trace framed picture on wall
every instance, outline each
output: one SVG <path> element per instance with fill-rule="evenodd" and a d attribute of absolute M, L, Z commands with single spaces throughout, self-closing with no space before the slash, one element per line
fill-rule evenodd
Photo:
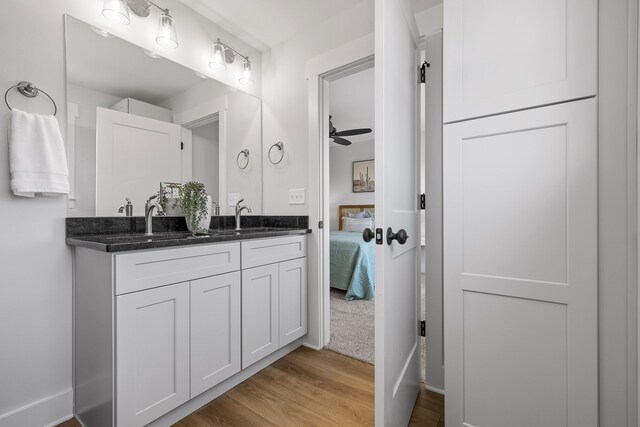
<path fill-rule="evenodd" d="M 373 159 L 369 160 L 357 161 L 353 161 L 353 193 L 371 192 L 375 192 L 375 163 Z"/>

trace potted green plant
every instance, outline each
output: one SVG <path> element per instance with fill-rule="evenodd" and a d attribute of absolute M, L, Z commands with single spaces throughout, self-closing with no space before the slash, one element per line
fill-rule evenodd
<path fill-rule="evenodd" d="M 185 218 L 189 230 L 194 234 L 204 234 L 208 233 L 211 219 L 211 215 L 212 199 L 206 192 L 204 184 L 194 181 L 190 181 L 182 186 L 180 201 L 180 207 Z"/>

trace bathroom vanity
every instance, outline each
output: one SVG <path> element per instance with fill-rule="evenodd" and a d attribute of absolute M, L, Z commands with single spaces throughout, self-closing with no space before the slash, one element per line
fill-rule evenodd
<path fill-rule="evenodd" d="M 85 426 L 118 426 L 169 425 L 200 407 L 299 346 L 307 330 L 307 314 L 306 229 L 248 229 L 238 233 L 226 229 L 200 239 L 185 233 L 162 233 L 148 238 L 138 235 L 113 235 L 67 238 L 67 243 L 74 246 L 75 413 Z"/>

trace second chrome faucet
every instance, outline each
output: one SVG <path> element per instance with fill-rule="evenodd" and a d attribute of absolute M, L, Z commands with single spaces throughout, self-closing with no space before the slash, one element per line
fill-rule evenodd
<path fill-rule="evenodd" d="M 248 214 L 252 212 L 250 207 L 246 205 L 242 206 L 241 204 L 244 200 L 245 199 L 241 199 L 236 203 L 235 210 L 235 217 L 236 231 L 242 230 L 241 229 L 241 225 L 240 221 L 242 210 L 246 210 Z"/>

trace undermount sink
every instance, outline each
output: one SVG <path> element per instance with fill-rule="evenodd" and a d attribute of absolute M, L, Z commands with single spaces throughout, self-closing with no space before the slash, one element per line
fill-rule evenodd
<path fill-rule="evenodd" d="M 188 238 L 195 237 L 189 232 L 177 232 L 173 233 L 159 233 L 148 236 L 141 234 L 121 235 L 107 236 L 103 237 L 103 240 L 121 241 L 125 241 L 134 243 L 141 242 L 148 242 L 168 240 L 172 240 Z"/>
<path fill-rule="evenodd" d="M 233 235 L 240 235 L 252 233 L 261 233 L 270 232 L 278 229 L 272 228 L 260 227 L 248 227 L 246 228 L 242 228 L 241 230 L 229 229 L 216 230 L 212 232 L 212 234 Z"/>

